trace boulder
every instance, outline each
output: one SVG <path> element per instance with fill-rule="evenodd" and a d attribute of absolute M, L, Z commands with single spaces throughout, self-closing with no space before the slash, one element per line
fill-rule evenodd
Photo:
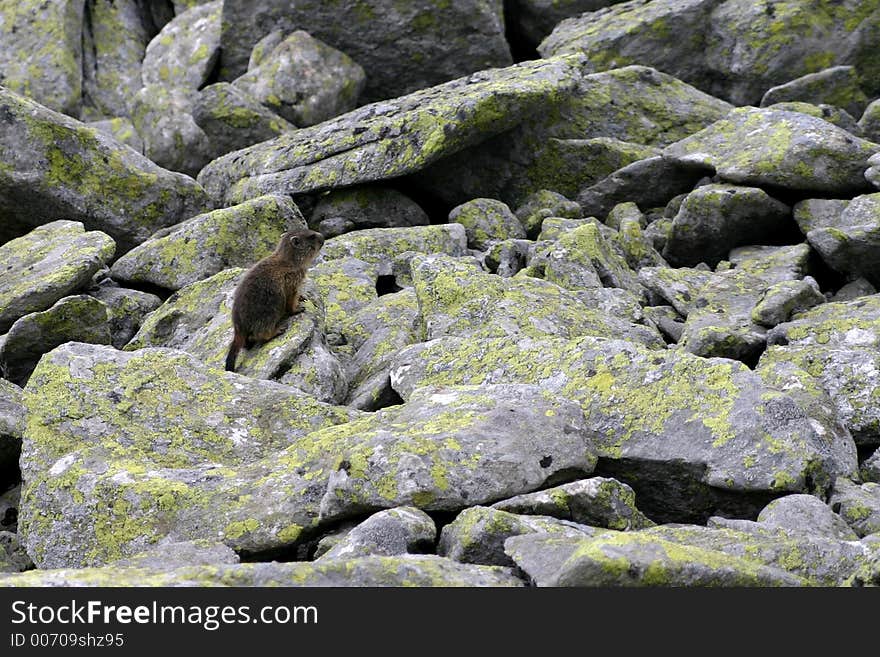
<path fill-rule="evenodd" d="M 829 506 L 849 524 L 858 536 L 862 537 L 880 532 L 880 483 L 870 482 L 859 485 L 845 478 L 838 478 L 835 483 L 829 499 Z"/>
<path fill-rule="evenodd" d="M 524 239 L 526 235 L 523 226 L 507 205 L 494 199 L 474 199 L 454 208 L 449 215 L 449 222 L 461 223 L 465 228 L 469 248 L 481 250 L 486 250 L 491 242 L 509 239 Z"/>
<path fill-rule="evenodd" d="M 832 269 L 844 275 L 849 279 L 864 278 L 875 285 L 880 284 L 880 192 L 858 196 L 849 202 L 842 211 L 836 221 L 828 221 L 828 225 L 818 225 L 814 222 L 806 234 L 807 240 L 813 248 Z"/>
<path fill-rule="evenodd" d="M 836 66 L 815 73 L 811 73 L 767 90 L 760 102 L 761 107 L 789 101 L 801 101 L 816 105 L 823 104 L 833 105 L 843 109 L 853 116 L 861 116 L 869 100 L 860 87 L 859 74 L 854 66 Z"/>
<path fill-rule="evenodd" d="M 399 507 L 376 513 L 354 527 L 338 542 L 331 548 L 320 556 L 320 560 L 325 561 L 331 559 L 348 559 L 373 555 L 390 556 L 429 552 L 433 547 L 437 531 L 433 520 L 421 510 L 413 507 Z"/>
<path fill-rule="evenodd" d="M 397 228 L 426 225 L 430 223 L 429 217 L 417 203 L 402 193 L 390 187 L 374 186 L 357 186 L 349 188 L 334 190 L 321 198 L 316 205 L 309 220 L 309 227 L 321 233 L 327 238 L 358 230 L 373 228 Z"/>

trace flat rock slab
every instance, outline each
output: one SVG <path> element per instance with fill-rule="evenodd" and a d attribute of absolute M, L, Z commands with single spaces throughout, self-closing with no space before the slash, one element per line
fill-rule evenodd
<path fill-rule="evenodd" d="M 13 224 L 30 227 L 44 224 L 47 218 L 58 217 L 81 222 L 90 230 L 101 230 L 116 239 L 122 252 L 143 241 L 158 229 L 174 224 L 207 209 L 208 202 L 203 189 L 189 177 L 168 171 L 110 137 L 71 118 L 58 114 L 6 89 L 0 88 L 0 147 L 7 156 L 0 170 L 0 212 Z"/>
<path fill-rule="evenodd" d="M 778 493 L 828 489 L 836 473 L 852 472 L 857 468 L 851 438 L 838 436 L 791 397 L 765 385 L 755 373 L 736 361 L 649 350 L 632 343 L 598 338 L 528 340 L 521 338 L 480 340 L 446 337 L 407 348 L 399 354 L 391 371 L 393 388 L 406 399 L 420 385 L 469 385 L 493 383 L 530 383 L 579 403 L 587 415 L 588 425 L 598 433 L 596 446 L 606 473 L 625 478 L 637 491 L 642 508 L 654 519 L 693 517 L 727 504 L 735 513 L 756 513 L 755 504 L 762 506 Z M 662 487 L 666 492 L 660 499 L 655 496 Z M 712 499 L 726 494 L 726 501 Z M 683 499 L 680 485 L 688 490 Z"/>
<path fill-rule="evenodd" d="M 701 131 L 664 149 L 663 156 L 675 162 L 714 171 L 723 181 L 742 185 L 767 186 L 802 192 L 819 192 L 831 195 L 845 195 L 869 189 L 865 176 L 869 158 L 880 150 L 880 146 L 859 138 L 823 120 L 803 114 L 777 110 L 742 107 L 734 110 L 727 116 Z"/>
<path fill-rule="evenodd" d="M 404 586 L 449 587 L 523 586 L 524 582 L 508 568 L 464 564 L 432 555 L 410 555 L 394 557 L 373 556 L 354 559 L 339 559 L 316 562 L 271 563 L 252 563 L 171 568 L 144 568 L 111 566 L 96 568 L 37 570 L 19 575 L 0 576 L 0 587 L 93 586 L 189 586 L 207 587 L 222 586 L 253 587 L 279 586 L 290 587 L 400 587 Z"/>
<path fill-rule="evenodd" d="M 107 235 L 97 231 L 85 231 L 82 222 L 59 220 L 44 225 L 23 236 L 0 245 L 0 265 L 5 273 L 0 283 L 0 334 L 6 333 L 15 321 L 27 314 L 46 310 L 56 302 L 86 284 L 99 269 L 113 257 L 117 244 Z"/>

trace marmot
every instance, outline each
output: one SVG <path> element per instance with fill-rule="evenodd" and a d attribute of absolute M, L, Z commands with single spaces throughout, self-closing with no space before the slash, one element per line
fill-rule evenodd
<path fill-rule="evenodd" d="M 240 349 L 270 340 L 283 332 L 282 321 L 286 315 L 299 312 L 299 301 L 307 270 L 322 247 L 325 238 L 319 233 L 305 228 L 284 233 L 273 253 L 259 261 L 249 269 L 239 284 L 235 293 L 232 310 L 232 319 L 234 335 L 226 360 L 226 370 L 234 372 L 236 358 Z"/>

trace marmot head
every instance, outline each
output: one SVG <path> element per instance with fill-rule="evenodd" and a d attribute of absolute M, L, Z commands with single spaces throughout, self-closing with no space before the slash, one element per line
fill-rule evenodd
<path fill-rule="evenodd" d="M 307 229 L 300 229 L 286 232 L 282 236 L 276 249 L 276 253 L 282 256 L 287 260 L 307 268 L 316 257 L 324 243 L 324 238 L 321 233 Z"/>

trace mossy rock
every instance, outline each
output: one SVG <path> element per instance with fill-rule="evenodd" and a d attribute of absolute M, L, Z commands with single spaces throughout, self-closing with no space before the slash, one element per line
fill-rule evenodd
<path fill-rule="evenodd" d="M 469 247 L 474 249 L 485 250 L 494 242 L 509 239 L 524 239 L 526 235 L 523 226 L 507 205 L 494 199 L 474 199 L 452 209 L 449 215 L 449 222 L 459 223 L 465 227 Z"/>
<path fill-rule="evenodd" d="M 836 66 L 815 73 L 811 73 L 777 86 L 768 89 L 762 98 L 760 105 L 764 107 L 777 103 L 793 101 L 807 102 L 815 105 L 822 104 L 834 105 L 845 110 L 853 116 L 861 116 L 869 100 L 860 86 L 859 74 L 854 66 Z"/>
<path fill-rule="evenodd" d="M 320 199 L 314 209 L 309 220 L 309 226 L 329 238 L 356 230 L 375 228 L 390 228 L 416 226 L 430 224 L 429 217 L 417 203 L 402 193 L 390 187 L 371 186 L 356 186 L 332 191 Z"/>
<path fill-rule="evenodd" d="M 841 302 L 827 303 L 797 314 L 788 322 L 779 325 L 768 333 L 768 344 L 777 344 L 797 346 L 819 346 L 838 349 L 873 348 L 880 346 L 880 295 L 875 294 Z"/>
<path fill-rule="evenodd" d="M 143 140 L 137 132 L 133 124 L 128 118 L 120 117 L 96 121 L 90 121 L 86 125 L 112 137 L 118 141 L 130 147 L 139 153 L 144 154 L 144 145 Z"/>
<path fill-rule="evenodd" d="M 871 482 L 858 485 L 847 479 L 838 478 L 835 483 L 829 499 L 829 504 L 852 528 L 858 536 L 863 537 L 880 532 L 880 484 Z"/>
<path fill-rule="evenodd" d="M 147 315 L 162 306 L 162 300 L 156 295 L 138 290 L 122 288 L 114 284 L 108 279 L 104 279 L 101 283 L 88 289 L 88 294 L 105 304 L 108 313 L 111 336 L 111 344 L 118 349 L 122 349 L 134 336 Z"/>
<path fill-rule="evenodd" d="M 354 527 L 339 541 L 331 548 L 320 556 L 321 561 L 344 558 L 349 559 L 373 555 L 380 556 L 392 556 L 431 551 L 436 540 L 437 529 L 431 517 L 417 508 L 404 506 L 377 512 Z"/>
<path fill-rule="evenodd" d="M 875 285 L 880 285 L 880 193 L 858 196 L 848 203 L 835 223 L 831 225 L 814 227 L 806 233 L 807 241 L 829 267 L 851 279 L 863 277 Z"/>

